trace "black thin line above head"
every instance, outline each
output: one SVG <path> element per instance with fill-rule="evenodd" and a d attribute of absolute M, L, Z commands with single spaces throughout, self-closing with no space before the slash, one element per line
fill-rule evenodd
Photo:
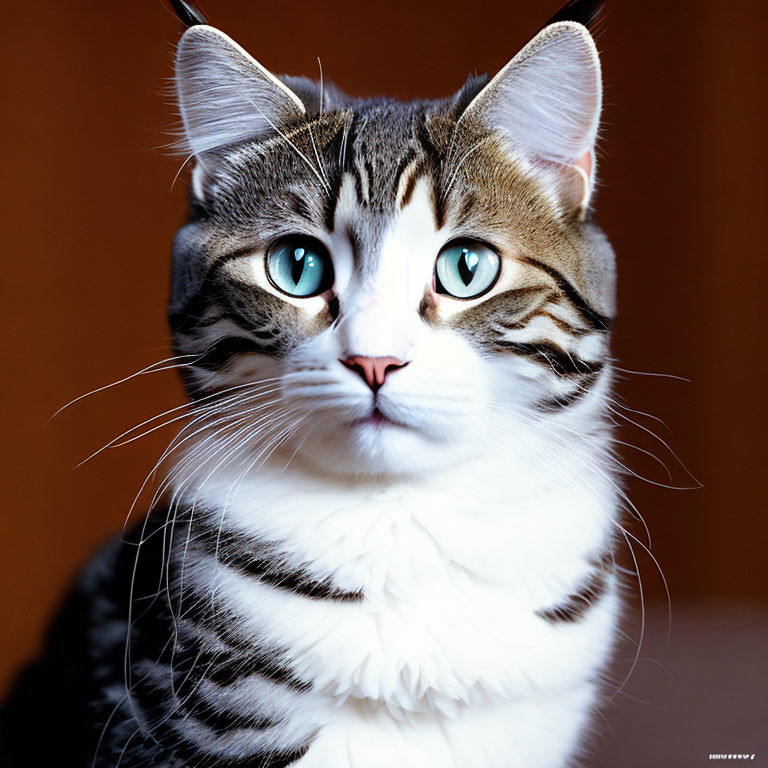
<path fill-rule="evenodd" d="M 168 0 L 172 10 L 183 24 L 188 27 L 199 25 L 204 25 L 208 24 L 207 18 L 196 6 L 196 5 L 188 0 Z"/>
<path fill-rule="evenodd" d="M 553 23 L 570 21 L 579 23 L 591 30 L 598 20 L 605 4 L 606 0 L 570 0 L 543 26 L 546 27 Z"/>

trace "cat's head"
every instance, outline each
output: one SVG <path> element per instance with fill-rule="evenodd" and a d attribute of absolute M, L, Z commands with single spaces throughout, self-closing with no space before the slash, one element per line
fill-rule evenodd
<path fill-rule="evenodd" d="M 408 103 L 355 100 L 328 85 L 301 78 L 274 76 L 222 32 L 204 24 L 190 27 L 178 47 L 176 77 L 186 148 L 193 161 L 190 222 L 176 235 L 170 319 L 176 351 L 185 357 L 187 389 L 222 427 L 231 451 L 265 457 L 278 446 L 316 469 L 345 474 L 418 474 L 461 463 L 471 456 L 525 449 L 532 433 L 569 421 L 577 411 L 596 415 L 607 378 L 608 329 L 614 308 L 614 261 L 609 244 L 592 220 L 591 199 L 595 183 L 595 145 L 601 105 L 600 63 L 589 29 L 576 21 L 551 22 L 491 80 L 473 78 L 451 99 Z"/>

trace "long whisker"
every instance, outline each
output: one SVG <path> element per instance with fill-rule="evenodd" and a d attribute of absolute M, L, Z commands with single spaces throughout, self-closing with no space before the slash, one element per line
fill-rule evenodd
<path fill-rule="evenodd" d="M 645 432 L 653 438 L 665 448 L 692 479 L 697 483 L 698 487 L 703 487 L 683 463 L 681 459 L 665 440 L 650 429 L 642 424 L 619 412 L 609 403 L 607 407 L 614 415 Z"/>
<path fill-rule="evenodd" d="M 129 508 L 124 525 L 125 529 L 145 489 L 156 472 L 170 454 L 178 450 L 181 446 L 209 428 L 207 424 L 182 438 L 181 436 L 197 422 L 204 421 L 208 414 L 203 414 L 194 418 L 173 438 L 142 483 Z M 165 491 L 165 487 L 162 483 L 155 493 L 149 507 L 150 512 L 154 508 L 155 504 Z M 231 417 L 227 416 L 212 422 L 211 427 Z M 267 407 L 270 403 L 265 403 L 263 407 Z"/>
<path fill-rule="evenodd" d="M 196 360 L 186 363 L 178 364 L 164 365 L 173 361 L 191 357 L 200 359 L 201 355 L 181 355 L 172 357 L 153 363 L 138 371 L 111 383 L 97 388 L 79 396 L 62 406 L 49 417 L 48 422 L 55 418 L 62 412 L 78 402 L 86 398 L 125 383 L 135 378 L 143 375 L 186 367 L 195 364 Z M 159 368 L 155 366 L 164 366 Z"/>
<path fill-rule="evenodd" d="M 641 376 L 665 378 L 687 383 L 691 383 L 691 380 L 685 377 L 672 374 L 668 374 L 655 372 L 649 372 L 637 371 L 620 367 L 613 364 L 613 369 L 622 373 Z"/>
<path fill-rule="evenodd" d="M 121 447 L 138 440 L 154 432 L 164 428 L 178 421 L 188 418 L 197 412 L 204 416 L 210 413 L 214 413 L 233 402 L 237 403 L 236 396 L 218 399 L 204 407 L 198 407 L 197 403 L 189 403 L 178 406 L 152 417 L 125 431 L 91 454 L 76 466 L 79 467 L 91 460 L 107 449 Z M 166 416 L 179 411 L 189 411 L 154 426 L 140 434 L 132 435 L 138 429 Z M 280 388 L 274 387 L 263 391 L 258 391 L 259 395 L 277 391 Z M 256 392 L 256 388 L 250 383 L 238 387 L 250 387 L 249 392 Z M 220 391 L 200 400 L 221 396 Z M 230 389 L 237 389 L 237 386 Z"/>

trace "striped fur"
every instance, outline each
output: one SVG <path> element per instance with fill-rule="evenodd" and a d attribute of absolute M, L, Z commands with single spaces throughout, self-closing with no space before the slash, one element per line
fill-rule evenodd
<path fill-rule="evenodd" d="M 495 79 L 471 78 L 454 98 L 408 103 L 357 100 L 303 78 L 277 78 L 184 3 L 177 5 L 190 26 L 179 47 L 177 74 L 186 149 L 195 155 L 189 221 L 175 237 L 169 322 L 193 409 L 174 445 L 167 508 L 155 511 L 127 542 L 114 542 L 87 568 L 50 639 L 47 656 L 25 678 L 5 717 L 9 765 L 54 764 L 56 743 L 72 743 L 72 766 L 220 766 L 224 768 L 547 767 L 568 765 L 588 730 L 619 608 L 612 552 L 619 514 L 606 406 L 611 390 L 610 335 L 614 311 L 614 253 L 593 218 L 594 146 L 600 107 L 599 62 L 587 30 L 573 19 L 594 21 L 599 2 L 572 2 Z M 289 235 L 315 238 L 333 262 L 333 284 L 309 299 L 286 295 L 268 272 L 269 249 Z M 501 269 L 485 292 L 462 300 L 439 288 L 435 260 L 447 245 L 469 239 L 497 254 Z M 369 388 L 348 361 L 359 356 L 397 360 L 383 385 Z M 54 725 L 50 741 L 27 741 L 32 713 Z"/>

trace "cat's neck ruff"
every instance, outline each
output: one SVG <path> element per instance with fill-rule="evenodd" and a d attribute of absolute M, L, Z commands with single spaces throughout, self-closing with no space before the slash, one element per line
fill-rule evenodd
<path fill-rule="evenodd" d="M 178 484 L 179 501 L 216 526 L 279 544 L 299 563 L 307 565 L 319 576 L 332 576 L 341 588 L 365 590 L 367 598 L 414 577 L 412 563 L 433 561 L 437 570 L 487 579 L 514 589 L 541 590 L 543 596 L 582 569 L 584 561 L 608 549 L 610 539 L 616 532 L 617 483 L 606 466 L 604 441 L 593 438 L 580 447 L 551 448 L 534 462 L 523 462 L 507 452 L 485 455 L 443 472 L 408 478 L 355 478 L 333 477 L 314 472 L 297 459 L 277 455 L 244 475 L 236 469 L 218 471 L 215 475 L 187 476 Z M 539 577 L 548 573 L 546 584 Z"/>
<path fill-rule="evenodd" d="M 453 720 L 472 705 L 512 706 L 518 699 L 576 690 L 601 665 L 616 612 L 615 587 L 592 609 L 590 621 L 554 629 L 539 614 L 577 591 L 610 550 L 615 532 L 616 486 L 598 460 L 598 446 L 592 452 L 561 451 L 550 458 L 569 465 L 545 474 L 530 466 L 509 464 L 507 455 L 470 461 L 450 472 L 395 481 L 353 481 L 314 474 L 297 462 L 270 461 L 243 478 L 227 472 L 189 492 L 188 503 L 194 503 L 193 515 L 213 526 L 275 544 L 287 562 L 302 569 L 319 582 L 330 579 L 338 589 L 365 595 L 361 602 L 335 604 L 282 594 L 222 567 L 214 574 L 208 561 L 187 560 L 187 577 L 201 595 L 211 590 L 260 635 L 287 647 L 298 674 L 314 681 L 316 693 L 332 698 L 340 714 L 365 703 L 408 717 L 430 711 Z M 578 666 L 544 662 L 555 657 L 580 659 Z"/>

